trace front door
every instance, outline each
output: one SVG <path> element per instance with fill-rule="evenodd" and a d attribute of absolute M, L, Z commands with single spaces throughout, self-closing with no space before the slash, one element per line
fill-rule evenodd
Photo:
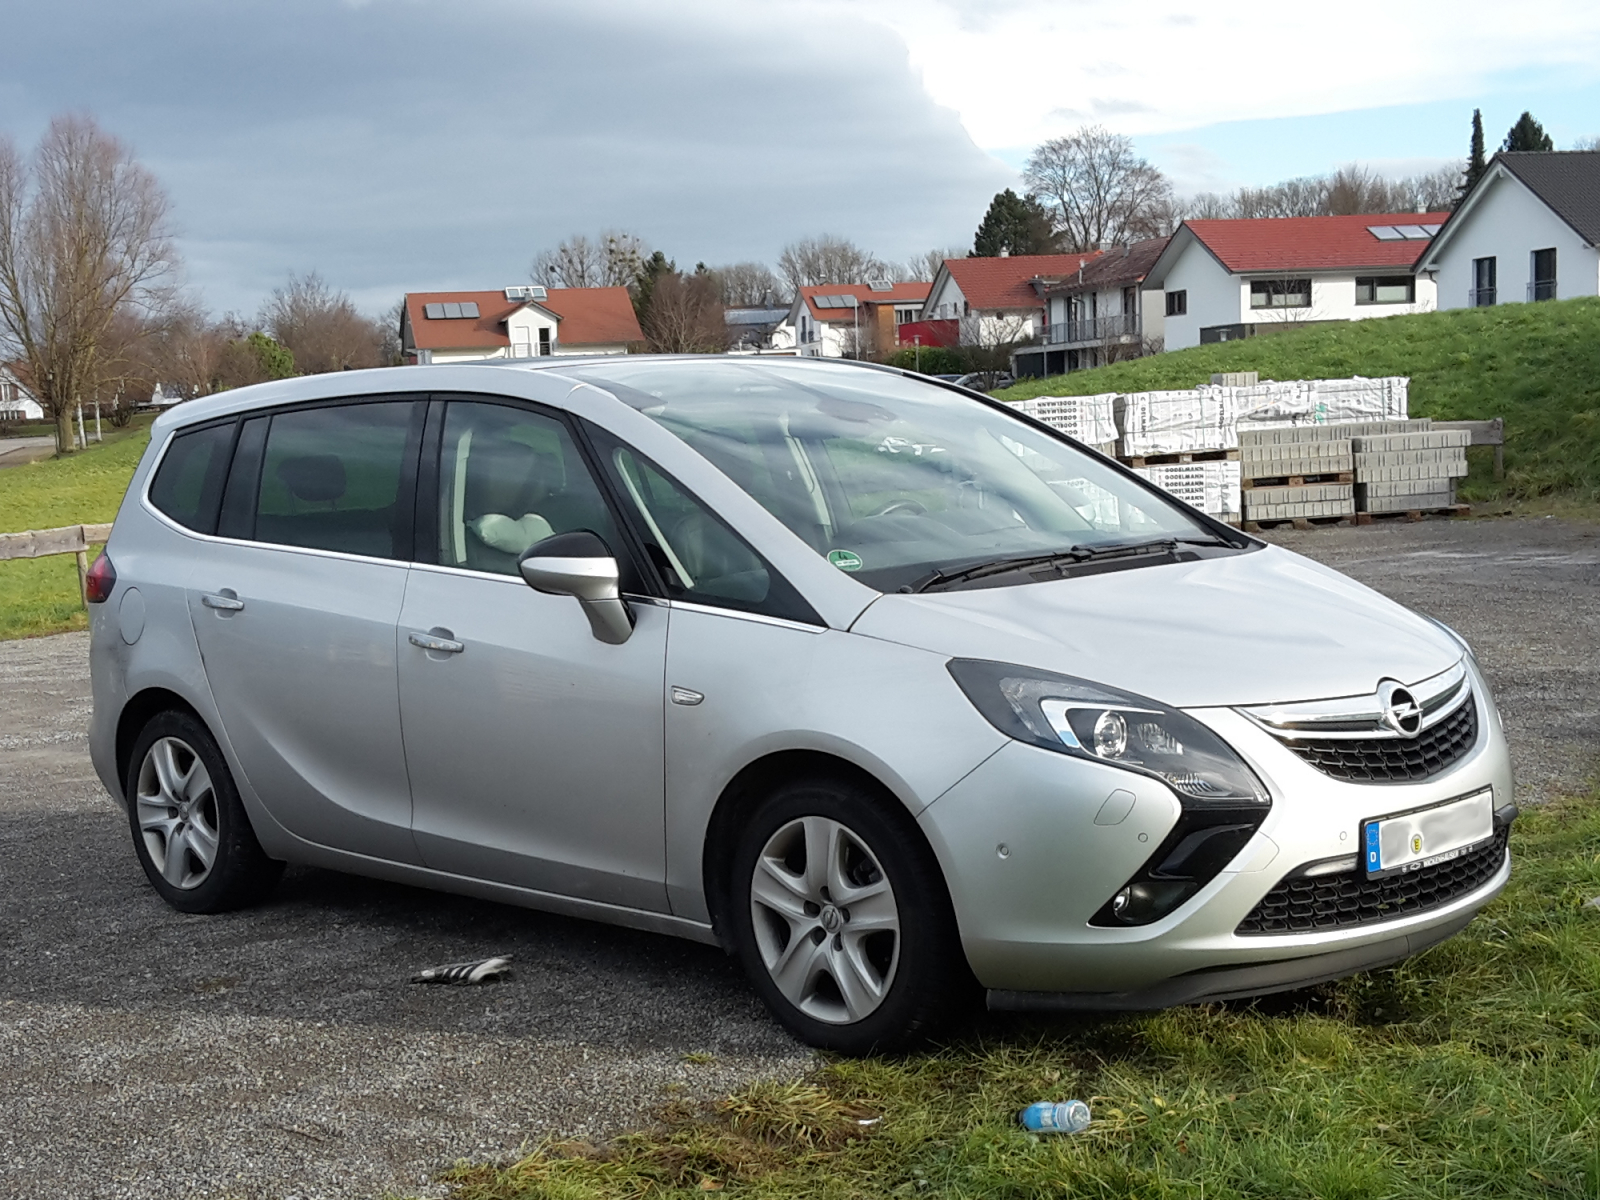
<path fill-rule="evenodd" d="M 445 406 L 439 442 L 437 498 L 421 532 L 437 544 L 436 563 L 414 566 L 397 632 L 402 723 L 414 805 L 414 833 L 425 864 L 440 871 L 638 909 L 665 911 L 663 737 L 667 608 L 635 602 L 635 633 L 621 646 L 599 642 L 575 599 L 533 592 L 517 575 L 517 556 L 544 536 L 584 529 L 596 532 L 628 564 L 612 515 L 566 425 L 554 415 L 491 401 L 452 400 Z"/>
<path fill-rule="evenodd" d="M 218 525 L 225 540 L 209 543 L 189 579 L 188 598 L 193 626 L 218 712 L 247 780 L 276 819 L 294 834 L 311 842 L 395 861 L 418 862 L 410 829 L 411 803 L 402 750 L 394 636 L 409 569 L 412 501 L 410 479 L 422 428 L 421 402 L 384 401 L 319 407 L 249 419 L 243 426 Z"/>

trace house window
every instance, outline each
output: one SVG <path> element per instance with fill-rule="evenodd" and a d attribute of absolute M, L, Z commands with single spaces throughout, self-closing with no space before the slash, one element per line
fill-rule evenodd
<path fill-rule="evenodd" d="M 897 325 L 913 322 L 917 320 L 919 310 L 914 308 L 895 309 L 895 317 Z"/>
<path fill-rule="evenodd" d="M 1531 257 L 1531 281 L 1529 287 L 1529 301 L 1551 300 L 1556 298 L 1557 252 L 1555 248 L 1548 248 L 1533 251 Z"/>
<path fill-rule="evenodd" d="M 547 327 L 540 327 L 538 335 L 538 352 L 539 356 L 548 356 L 552 353 L 551 330 Z"/>
<path fill-rule="evenodd" d="M 1311 303 L 1311 282 L 1309 278 L 1299 279 L 1256 280 L 1251 282 L 1250 308 L 1255 309 L 1280 309 L 1309 307 Z"/>
<path fill-rule="evenodd" d="M 1174 291 L 1167 292 L 1165 296 L 1165 312 L 1168 317 L 1187 315 L 1187 293 L 1186 288 Z"/>
<path fill-rule="evenodd" d="M 1414 279 L 1410 276 L 1392 276 L 1388 277 L 1358 277 L 1355 281 L 1355 301 L 1357 305 L 1414 303 Z"/>
<path fill-rule="evenodd" d="M 1137 309 L 1137 288 L 1129 286 L 1122 289 L 1122 306 L 1121 311 L 1124 316 L 1129 316 L 1135 313 Z"/>
<path fill-rule="evenodd" d="M 1491 256 L 1473 260 L 1473 283 L 1469 293 L 1469 306 L 1476 307 L 1494 306 L 1497 301 L 1497 271 L 1496 258 Z"/>

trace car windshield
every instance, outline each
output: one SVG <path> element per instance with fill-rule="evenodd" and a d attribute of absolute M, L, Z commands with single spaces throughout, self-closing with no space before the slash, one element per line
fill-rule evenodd
<path fill-rule="evenodd" d="M 664 426 L 705 457 L 828 561 L 881 591 L 917 586 L 988 564 L 1173 540 L 1215 541 L 1215 535 L 1180 507 L 1125 477 L 1095 457 L 985 403 L 918 380 L 856 366 L 815 363 L 637 360 L 582 367 L 570 373 L 607 390 Z"/>

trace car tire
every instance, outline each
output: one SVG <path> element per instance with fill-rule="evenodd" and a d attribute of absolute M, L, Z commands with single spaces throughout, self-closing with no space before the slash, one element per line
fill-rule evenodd
<path fill-rule="evenodd" d="M 757 991 L 788 1028 L 811 1046 L 853 1055 L 904 1050 L 926 1040 L 970 1008 L 978 990 L 962 949 L 949 896 L 936 859 L 910 817 L 893 801 L 850 781 L 824 778 L 786 782 L 758 803 L 743 824 L 730 865 L 729 916 L 736 950 Z"/>
<path fill-rule="evenodd" d="M 215 913 L 246 906 L 266 896 L 281 875 L 284 864 L 268 858 L 256 838 L 220 749 L 202 722 L 189 712 L 165 711 L 152 718 L 141 731 L 130 756 L 124 795 L 135 852 L 153 888 L 174 908 L 187 913 Z"/>

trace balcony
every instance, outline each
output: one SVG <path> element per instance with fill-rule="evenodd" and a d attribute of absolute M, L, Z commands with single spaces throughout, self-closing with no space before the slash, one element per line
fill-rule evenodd
<path fill-rule="evenodd" d="M 1468 307 L 1491 307 L 1497 304 L 1497 287 L 1492 287 L 1468 288 Z"/>
<path fill-rule="evenodd" d="M 1136 312 L 1079 320 L 1070 320 L 1063 324 L 1049 326 L 1044 333 L 1044 344 L 1055 345 L 1100 343 L 1125 338 L 1138 338 L 1141 334 L 1141 322 Z"/>
<path fill-rule="evenodd" d="M 1527 297 L 1529 302 L 1552 300 L 1557 299 L 1557 284 L 1554 279 L 1531 281 L 1527 286 Z"/>

